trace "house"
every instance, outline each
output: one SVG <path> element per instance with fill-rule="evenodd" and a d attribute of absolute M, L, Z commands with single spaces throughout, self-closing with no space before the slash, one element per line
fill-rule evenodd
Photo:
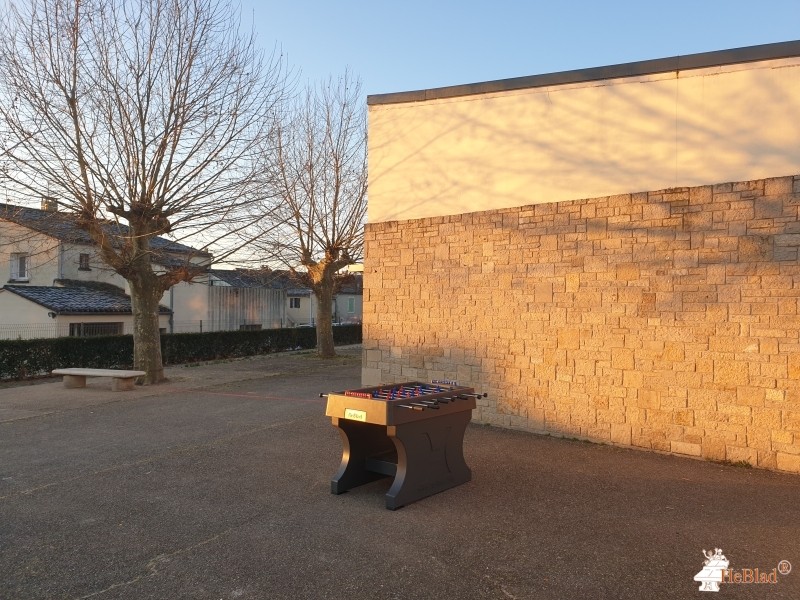
<path fill-rule="evenodd" d="M 369 207 L 365 232 L 363 385 L 406 380 L 452 379 L 489 393 L 474 412 L 476 421 L 513 428 L 800 473 L 800 118 L 800 41 L 773 44 L 481 83 L 369 97 Z"/>
<path fill-rule="evenodd" d="M 269 300 L 261 300 L 261 312 L 270 316 L 262 318 L 262 322 L 270 322 L 275 327 L 313 326 L 316 320 L 317 300 L 304 274 L 285 270 L 274 270 L 266 268 L 255 270 L 247 269 L 225 270 L 212 268 L 209 272 L 209 285 L 215 288 L 221 300 L 224 288 L 240 290 L 238 300 L 239 304 L 250 302 L 248 294 L 253 295 L 255 290 L 270 290 Z M 360 323 L 363 312 L 363 286 L 361 274 L 356 272 L 342 274 L 339 280 L 333 303 L 333 323 L 350 324 Z M 252 316 L 255 309 L 241 309 Z M 254 328 L 259 323 L 253 322 Z"/>
<path fill-rule="evenodd" d="M 0 290 L 0 337 L 38 337 L 45 332 L 49 335 L 85 335 L 90 332 L 131 331 L 132 320 L 126 280 L 105 265 L 88 233 L 78 227 L 72 214 L 59 212 L 57 203 L 51 199 L 45 199 L 40 209 L 0 203 L 0 267 L 7 269 L 7 281 Z M 151 242 L 155 263 L 163 265 L 177 263 L 208 264 L 212 260 L 209 254 L 157 236 Z M 191 288 L 186 284 L 179 284 L 165 294 L 162 300 L 161 320 L 165 330 L 173 318 L 182 319 L 192 315 Z M 109 228 L 117 234 L 126 232 L 125 225 L 109 223 Z M 88 328 L 87 323 L 106 323 L 103 327 L 96 325 Z"/>
<path fill-rule="evenodd" d="M 271 272 L 272 279 L 285 290 L 287 302 L 286 317 L 288 326 L 311 326 L 315 324 L 318 301 L 305 274 L 296 273 L 289 271 L 280 270 Z M 363 311 L 363 280 L 360 273 L 347 271 L 338 276 L 332 307 L 332 319 L 334 324 L 360 324 Z"/>
<path fill-rule="evenodd" d="M 18 337 L 28 337 L 118 335 L 132 332 L 132 310 L 130 297 L 114 285 L 95 282 L 56 280 L 54 286 L 7 284 L 0 289 L 0 332 L 17 330 Z M 161 305 L 159 318 L 161 330 L 166 332 L 171 312 Z"/>
<path fill-rule="evenodd" d="M 127 281 L 105 265 L 89 235 L 76 226 L 74 215 L 58 211 L 58 204 L 47 198 L 39 209 L 0 203 L 0 265 L 6 265 L 8 278 L 0 293 L 0 338 L 34 337 L 64 335 L 85 335 L 92 332 L 130 331 L 132 323 Z M 162 298 L 161 328 L 169 333 L 261 329 L 313 325 L 316 317 L 316 299 L 302 276 L 287 271 L 210 268 L 212 255 L 157 236 L 151 242 L 155 264 L 164 267 L 189 263 L 206 267 L 205 273 L 190 283 L 182 282 L 169 289 Z M 357 323 L 361 320 L 363 295 L 360 274 L 344 275 L 334 303 L 334 322 Z M 116 233 L 125 232 L 125 225 L 108 224 Z M 86 323 L 105 323 L 109 325 L 88 327 Z"/>
<path fill-rule="evenodd" d="M 351 271 L 349 275 L 343 275 L 340 279 L 334 301 L 334 322 L 342 324 L 360 324 L 363 316 L 363 277 L 360 271 Z"/>
<path fill-rule="evenodd" d="M 209 330 L 252 330 L 278 328 L 287 326 L 285 293 L 280 284 L 260 270 L 233 269 L 209 269 L 208 274 L 208 287 L 207 291 L 208 305 L 207 317 Z"/>
<path fill-rule="evenodd" d="M 310 287 L 305 275 L 287 270 L 262 269 L 238 269 L 234 270 L 212 269 L 208 270 L 209 300 L 209 326 L 214 327 L 251 329 L 277 327 L 313 326 L 316 320 L 317 299 Z M 334 323 L 349 324 L 360 323 L 363 312 L 363 286 L 361 273 L 344 273 L 340 278 L 332 307 Z"/>

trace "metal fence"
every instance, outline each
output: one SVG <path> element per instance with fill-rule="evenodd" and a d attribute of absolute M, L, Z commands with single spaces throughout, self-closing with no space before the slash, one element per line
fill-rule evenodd
<path fill-rule="evenodd" d="M 130 319 L 126 322 L 100 323 L 73 323 L 65 324 L 47 323 L 0 325 L 0 340 L 57 338 L 63 337 L 132 334 L 132 323 Z M 162 328 L 162 333 L 198 333 L 214 331 L 249 330 L 255 330 L 288 327 L 290 323 L 278 320 L 266 323 L 260 322 L 240 322 L 216 323 L 210 320 L 195 320 L 193 321 L 175 321 L 166 327 Z"/>
<path fill-rule="evenodd" d="M 311 313 L 306 321 L 294 321 L 287 313 L 287 303 L 284 291 L 260 288 L 235 288 L 219 286 L 208 287 L 208 320 L 171 320 L 161 331 L 165 333 L 196 333 L 222 331 L 273 329 L 302 326 L 313 326 L 315 316 Z M 0 340 L 17 339 L 27 339 L 124 334 L 131 334 L 133 326 L 131 315 L 119 315 L 119 321 L 110 323 L 85 323 L 81 322 L 65 323 L 54 321 L 45 323 L 0 325 Z M 340 320 L 344 323 L 360 323 L 360 315 L 348 314 L 348 320 L 340 319 L 340 315 L 334 314 L 334 322 Z M 75 322 L 81 318 L 75 315 Z"/>
<path fill-rule="evenodd" d="M 48 338 L 65 337 L 69 335 L 69 324 L 59 326 L 54 323 L 39 323 L 37 324 L 32 324 L 0 325 L 0 339 L 27 339 Z"/>

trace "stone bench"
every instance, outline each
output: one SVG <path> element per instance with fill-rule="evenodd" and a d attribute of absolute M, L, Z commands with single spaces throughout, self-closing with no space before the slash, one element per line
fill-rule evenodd
<path fill-rule="evenodd" d="M 115 391 L 124 391 L 134 389 L 134 383 L 136 377 L 144 376 L 146 373 L 142 371 L 130 370 L 104 369 L 80 368 L 65 368 L 51 371 L 53 375 L 63 375 L 63 380 L 65 388 L 79 388 L 86 387 L 86 377 L 108 377 L 112 378 L 112 389 Z"/>

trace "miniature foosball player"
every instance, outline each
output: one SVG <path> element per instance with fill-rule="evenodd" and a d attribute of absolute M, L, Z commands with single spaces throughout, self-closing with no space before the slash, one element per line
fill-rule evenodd
<path fill-rule="evenodd" d="M 463 457 L 463 438 L 477 399 L 487 395 L 475 393 L 473 388 L 460 386 L 451 381 L 436 381 L 429 383 L 411 382 L 351 390 L 327 394 L 326 414 L 341 433 L 343 445 L 341 465 L 331 483 L 331 493 L 338 494 L 383 477 L 394 477 L 393 482 L 386 496 L 386 508 L 394 510 L 410 503 L 469 481 L 472 474 Z"/>

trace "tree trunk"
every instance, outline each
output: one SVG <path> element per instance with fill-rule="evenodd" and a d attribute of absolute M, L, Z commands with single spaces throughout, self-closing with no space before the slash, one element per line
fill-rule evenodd
<path fill-rule="evenodd" d="M 133 280 L 129 280 L 131 294 L 133 315 L 134 355 L 134 369 L 147 372 L 140 382 L 146 384 L 155 384 L 165 380 L 162 361 L 159 325 L 159 302 L 163 291 L 152 282 Z"/>
<path fill-rule="evenodd" d="M 320 357 L 325 358 L 331 358 L 336 356 L 334 344 L 332 325 L 332 306 L 334 286 L 334 282 L 332 278 L 325 278 L 318 285 L 314 286 L 314 292 L 317 298 L 316 322 L 317 346 L 317 350 Z"/>

